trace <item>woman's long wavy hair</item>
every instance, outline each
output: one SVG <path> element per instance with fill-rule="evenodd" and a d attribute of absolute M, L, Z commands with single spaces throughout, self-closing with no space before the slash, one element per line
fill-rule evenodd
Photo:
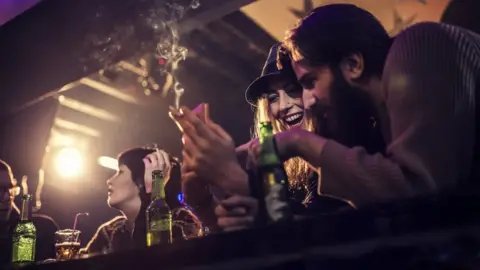
<path fill-rule="evenodd" d="M 288 160 L 284 162 L 284 166 L 289 180 L 289 188 L 292 189 L 302 188 L 305 189 L 308 183 L 308 179 L 312 176 L 313 172 L 308 163 L 301 158 L 296 157 Z M 252 138 L 258 138 L 260 134 L 260 113 L 259 106 L 265 106 L 268 108 L 264 108 L 268 113 L 269 118 L 272 124 L 274 134 L 288 130 L 288 127 L 278 120 L 273 117 L 269 106 L 264 104 L 269 104 L 266 102 L 260 102 L 260 98 L 256 104 L 257 106 L 254 113 L 254 125 L 252 131 Z M 312 132 L 316 131 L 315 119 L 309 114 L 305 113 L 303 121 L 305 121 L 304 129 Z"/>

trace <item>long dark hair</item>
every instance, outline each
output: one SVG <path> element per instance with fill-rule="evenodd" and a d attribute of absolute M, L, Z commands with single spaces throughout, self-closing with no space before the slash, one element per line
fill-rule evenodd
<path fill-rule="evenodd" d="M 342 59 L 354 53 L 359 53 L 363 56 L 365 65 L 363 74 L 361 79 L 370 77 L 371 75 L 381 76 L 387 55 L 392 43 L 392 39 L 388 34 L 381 24 L 372 14 L 367 11 L 350 4 L 332 4 L 319 7 L 315 9 L 306 17 L 297 23 L 297 25 L 288 31 L 281 46 L 290 52 L 290 57 L 295 61 L 303 60 L 304 64 L 312 67 L 333 64 L 339 64 Z"/>

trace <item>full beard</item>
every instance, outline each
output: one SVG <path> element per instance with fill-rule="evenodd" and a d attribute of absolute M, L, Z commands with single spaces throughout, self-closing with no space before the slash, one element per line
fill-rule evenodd
<path fill-rule="evenodd" d="M 329 106 L 317 105 L 313 106 L 311 113 L 315 116 L 317 124 L 317 134 L 323 137 L 334 140 L 348 147 L 361 146 L 365 148 L 368 153 L 384 152 L 385 148 L 385 143 L 382 134 L 374 102 L 368 94 L 363 90 L 357 87 L 352 86 L 346 81 L 339 67 L 332 67 L 334 79 L 330 88 L 330 102 Z"/>

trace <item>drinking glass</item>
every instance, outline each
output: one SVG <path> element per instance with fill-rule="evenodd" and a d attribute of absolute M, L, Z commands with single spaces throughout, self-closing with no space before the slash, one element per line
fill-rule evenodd
<path fill-rule="evenodd" d="M 59 230 L 55 232 L 55 237 L 56 241 L 55 245 L 56 253 L 56 261 L 63 261 L 75 259 L 77 258 L 80 247 L 80 243 L 79 238 L 81 231 L 77 230 L 69 229 L 62 229 L 64 230 Z"/>

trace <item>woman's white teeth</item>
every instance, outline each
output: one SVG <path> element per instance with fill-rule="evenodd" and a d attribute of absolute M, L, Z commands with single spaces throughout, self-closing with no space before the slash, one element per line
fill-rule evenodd
<path fill-rule="evenodd" d="M 302 117 L 302 114 L 301 113 L 297 113 L 287 117 L 286 120 L 288 122 L 292 122 L 297 120 Z"/>

